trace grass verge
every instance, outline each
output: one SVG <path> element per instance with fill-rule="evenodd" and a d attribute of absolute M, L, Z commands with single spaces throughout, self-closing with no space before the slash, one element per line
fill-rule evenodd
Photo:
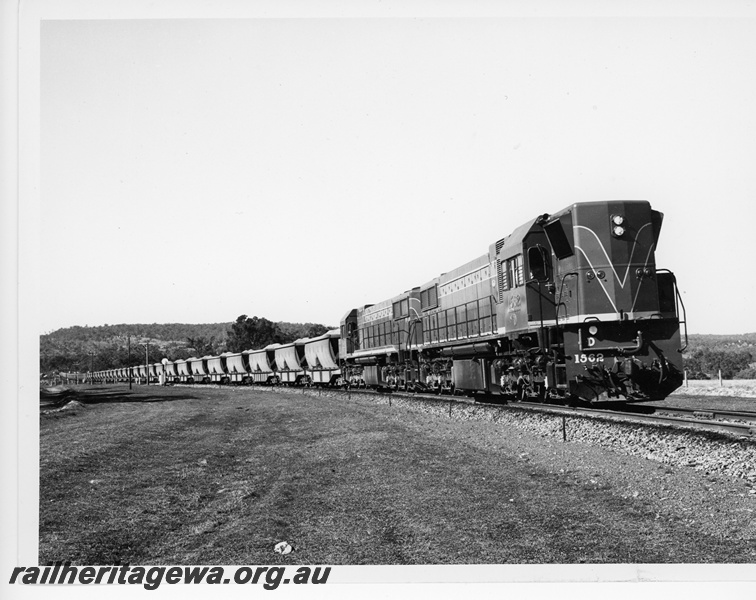
<path fill-rule="evenodd" d="M 79 394 L 80 404 L 41 416 L 40 565 L 66 559 L 79 564 L 277 564 L 632 563 L 752 562 L 750 540 L 731 541 L 694 533 L 673 515 L 661 518 L 655 506 L 626 498 L 615 489 L 587 485 L 527 457 L 543 440 L 515 434 L 494 423 L 462 422 L 338 398 L 321 399 L 296 392 L 274 393 L 251 389 L 174 388 L 110 386 Z M 296 549 L 288 557 L 274 554 L 273 545 L 285 539 Z"/>

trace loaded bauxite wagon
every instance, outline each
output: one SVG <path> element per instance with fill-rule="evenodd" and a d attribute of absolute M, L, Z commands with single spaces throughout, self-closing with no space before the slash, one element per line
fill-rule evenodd
<path fill-rule="evenodd" d="M 191 375 L 195 383 L 206 383 L 210 381 L 210 377 L 208 369 L 208 359 L 213 357 L 204 356 L 206 357 L 199 358 L 193 357 L 186 360 L 190 364 Z"/>
<path fill-rule="evenodd" d="M 277 384 L 279 381 L 275 371 L 275 353 L 281 344 L 272 344 L 262 349 L 243 352 L 247 355 L 249 367 L 249 372 L 253 382 L 258 383 Z"/>
<path fill-rule="evenodd" d="M 230 382 L 230 379 L 228 375 L 227 364 L 227 359 L 228 353 L 218 356 L 206 357 L 207 361 L 207 368 L 210 376 L 210 380 L 214 383 L 226 384 Z"/>
<path fill-rule="evenodd" d="M 335 384 L 342 374 L 339 365 L 339 329 L 334 329 L 318 337 L 305 340 L 304 346 L 309 375 L 313 384 Z"/>
<path fill-rule="evenodd" d="M 193 382 L 189 361 L 187 360 L 180 359 L 175 361 L 175 368 L 178 377 L 178 381 L 182 383 L 186 383 Z"/>
<path fill-rule="evenodd" d="M 166 382 L 176 382 L 178 379 L 178 372 L 176 368 L 176 363 L 172 361 L 169 361 L 165 364 Z"/>
<path fill-rule="evenodd" d="M 156 381 L 159 383 L 163 382 L 164 384 L 167 380 L 168 375 L 167 366 L 170 362 L 165 359 L 165 363 L 161 362 L 155 363 L 153 365 L 156 375 Z"/>
<path fill-rule="evenodd" d="M 305 345 L 306 339 L 300 339 L 287 344 L 284 344 L 275 349 L 275 360 L 277 373 L 282 383 L 293 384 L 300 384 L 308 382 L 306 370 L 307 364 L 305 356 Z"/>
<path fill-rule="evenodd" d="M 227 373 L 229 378 L 232 383 L 239 383 L 249 381 L 249 365 L 248 354 L 244 353 L 227 353 L 224 354 Z"/>

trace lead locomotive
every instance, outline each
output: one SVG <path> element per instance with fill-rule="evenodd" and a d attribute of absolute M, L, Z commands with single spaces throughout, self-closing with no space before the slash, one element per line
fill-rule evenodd
<path fill-rule="evenodd" d="M 609 201 L 575 204 L 559 212 L 537 216 L 490 246 L 487 253 L 418 287 L 383 302 L 350 310 L 341 321 L 339 349 L 341 375 L 350 384 L 399 389 L 495 393 L 522 399 L 602 401 L 615 398 L 636 401 L 663 399 L 682 384 L 681 303 L 673 273 L 656 267 L 655 252 L 663 216 L 645 201 Z"/>

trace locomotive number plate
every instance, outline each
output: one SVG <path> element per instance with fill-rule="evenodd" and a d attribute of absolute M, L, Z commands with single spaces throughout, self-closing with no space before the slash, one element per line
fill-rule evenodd
<path fill-rule="evenodd" d="M 580 354 L 576 354 L 574 355 L 576 363 L 587 363 L 604 362 L 604 355 L 600 353 L 596 354 L 587 354 L 584 353 Z"/>

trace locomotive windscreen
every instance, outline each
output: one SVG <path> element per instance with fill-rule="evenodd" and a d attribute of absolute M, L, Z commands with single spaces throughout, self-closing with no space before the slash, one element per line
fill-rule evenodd
<path fill-rule="evenodd" d="M 566 235 L 560 219 L 556 219 L 542 225 L 551 246 L 558 259 L 563 259 L 573 255 L 574 253 L 572 246 Z"/>

